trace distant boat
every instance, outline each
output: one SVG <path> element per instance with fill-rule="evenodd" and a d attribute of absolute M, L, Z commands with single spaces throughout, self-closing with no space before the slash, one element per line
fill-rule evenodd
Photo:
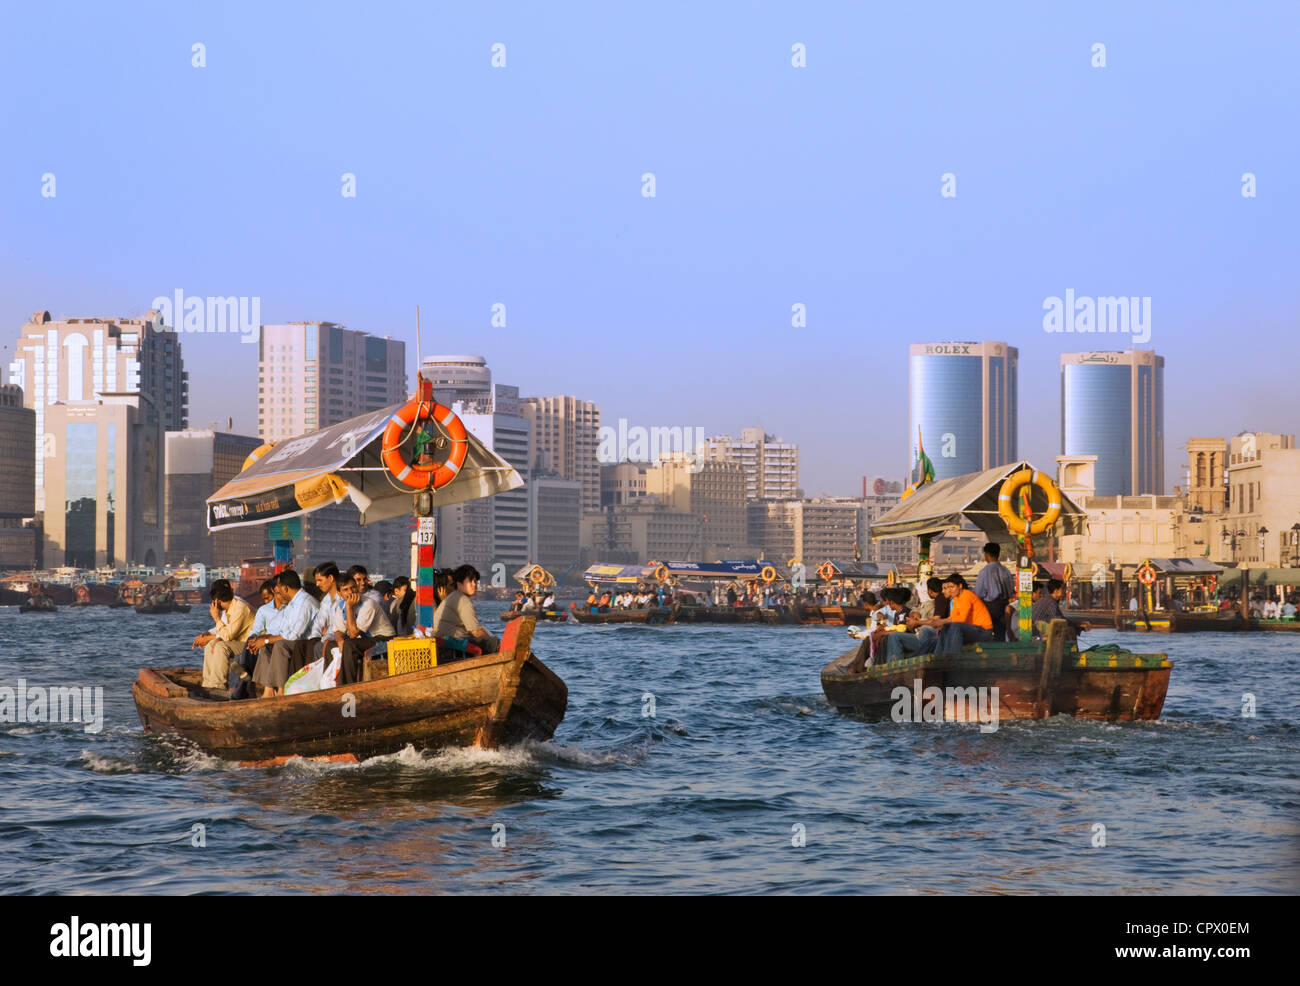
<path fill-rule="evenodd" d="M 31 597 L 25 602 L 19 605 L 19 613 L 52 613 L 57 612 L 58 608 L 56 604 L 48 597 L 43 596 L 41 597 Z"/>
<path fill-rule="evenodd" d="M 147 602 L 141 602 L 135 605 L 135 611 L 142 615 L 154 615 L 178 613 L 190 613 L 191 605 L 179 603 L 171 599 L 164 599 Z"/>
<path fill-rule="evenodd" d="M 678 607 L 665 608 L 651 607 L 639 609 L 627 609 L 611 608 L 604 612 L 592 613 L 571 602 L 571 614 L 579 624 L 621 624 L 666 625 L 674 623 Z"/>

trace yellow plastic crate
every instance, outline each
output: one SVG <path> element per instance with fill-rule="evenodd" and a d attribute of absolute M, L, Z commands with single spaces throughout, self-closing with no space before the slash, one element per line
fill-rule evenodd
<path fill-rule="evenodd" d="M 435 640 L 428 638 L 409 637 L 390 640 L 387 646 L 388 668 L 389 675 L 393 676 L 428 669 L 437 666 Z"/>

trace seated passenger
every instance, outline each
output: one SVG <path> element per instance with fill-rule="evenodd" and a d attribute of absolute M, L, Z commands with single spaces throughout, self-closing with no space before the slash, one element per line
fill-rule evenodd
<path fill-rule="evenodd" d="M 885 661 L 899 661 L 908 655 L 924 651 L 926 645 L 937 637 L 937 631 L 931 626 L 925 623 L 919 611 L 911 611 L 905 618 L 907 631 L 890 633 L 885 636 Z"/>
<path fill-rule="evenodd" d="M 463 639 L 476 644 L 486 654 L 499 651 L 499 640 L 482 627 L 477 619 L 473 598 L 478 592 L 480 573 L 472 565 L 464 564 L 453 570 L 451 577 L 455 587 L 436 609 L 432 630 L 434 636 L 450 639 Z"/>
<path fill-rule="evenodd" d="M 1035 599 L 1031 612 L 1031 623 L 1038 635 L 1045 638 L 1050 621 L 1057 619 L 1066 619 L 1068 624 L 1067 631 L 1067 640 L 1077 640 L 1078 633 L 1090 630 L 1092 625 L 1086 621 L 1074 621 L 1066 617 L 1060 607 L 1060 601 L 1064 595 L 1064 582 L 1058 579 L 1050 579 L 1047 584 L 1045 591 Z M 1039 587 L 1035 585 L 1035 593 L 1039 593 Z"/>
<path fill-rule="evenodd" d="M 589 612 L 593 613 L 597 611 L 600 604 L 599 598 L 593 588 L 589 593 L 586 600 L 586 604 Z"/>
<path fill-rule="evenodd" d="M 609 590 L 605 590 L 600 596 L 598 608 L 600 613 L 608 612 L 611 605 L 611 594 Z"/>
<path fill-rule="evenodd" d="M 228 579 L 218 579 L 213 582 L 209 591 L 211 602 L 210 610 L 214 621 L 212 631 L 194 637 L 192 647 L 202 646 L 204 650 L 202 685 L 206 688 L 223 688 L 227 686 L 230 666 L 242 652 L 254 622 L 253 613 L 245 602 L 234 593 Z"/>
<path fill-rule="evenodd" d="M 253 677 L 254 683 L 262 686 L 262 698 L 268 698 L 279 694 L 290 675 L 306 665 L 309 651 L 308 634 L 316 618 L 318 606 L 314 598 L 305 591 L 297 572 L 287 568 L 277 576 L 274 591 L 280 610 L 276 632 L 264 635 Z"/>
<path fill-rule="evenodd" d="M 965 643 L 982 642 L 993 639 L 993 622 L 982 600 L 966 587 L 965 579 L 957 572 L 946 578 L 943 583 L 943 593 L 951 601 L 951 616 L 947 618 L 936 618 L 929 624 L 939 631 L 938 636 L 923 648 L 922 653 L 959 653 Z"/>
<path fill-rule="evenodd" d="M 545 594 L 542 599 L 541 605 L 542 611 L 552 611 L 555 607 L 555 597 L 553 591 L 552 591 Z"/>
<path fill-rule="evenodd" d="M 362 594 L 356 581 L 341 583 L 340 592 L 345 604 L 345 622 L 343 631 L 336 635 L 336 642 L 340 647 L 342 658 L 338 684 L 358 683 L 363 679 L 362 671 L 365 652 L 377 644 L 386 642 L 395 636 L 395 631 L 383 608 L 375 603 L 373 599 Z"/>

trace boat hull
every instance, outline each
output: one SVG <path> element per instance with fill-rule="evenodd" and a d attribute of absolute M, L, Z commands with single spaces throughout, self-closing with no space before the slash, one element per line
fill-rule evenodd
<path fill-rule="evenodd" d="M 826 625 L 847 626 L 864 624 L 867 619 L 867 611 L 865 607 L 857 606 L 848 606 L 805 604 L 800 608 L 799 621 L 806 625 Z"/>
<path fill-rule="evenodd" d="M 676 619 L 676 610 L 670 609 L 611 610 L 603 613 L 585 612 L 575 606 L 570 611 L 575 621 L 581 624 L 632 624 L 660 626 L 674 623 Z"/>
<path fill-rule="evenodd" d="M 1107 721 L 1152 720 L 1160 717 L 1173 664 L 1163 654 L 1139 655 L 1126 652 L 1093 654 L 1070 651 L 1063 654 L 1057 666 L 1044 668 L 1048 650 L 1041 645 L 982 644 L 958 653 L 917 656 L 852 673 L 849 668 L 857 651 L 848 651 L 822 668 L 821 680 L 828 701 L 837 708 L 871 717 L 889 718 L 899 702 L 901 687 L 909 696 L 932 686 L 939 689 L 998 688 L 998 720 L 1037 719 L 1060 714 Z"/>
<path fill-rule="evenodd" d="M 359 759 L 395 752 L 409 745 L 417 749 L 476 746 L 490 748 L 527 739 L 549 740 L 567 709 L 567 689 L 562 680 L 530 653 L 531 621 L 513 637 L 523 651 L 484 655 L 425 670 L 316 692 L 274 698 L 233 701 L 210 698 L 198 684 L 197 669 L 142 669 L 131 690 L 145 731 L 180 735 L 221 759 L 244 762 L 268 761 L 283 757 L 335 757 L 351 755 Z"/>

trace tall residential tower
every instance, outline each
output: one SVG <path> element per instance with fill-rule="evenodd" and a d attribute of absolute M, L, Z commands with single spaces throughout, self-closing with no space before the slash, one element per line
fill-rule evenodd
<path fill-rule="evenodd" d="M 1063 455 L 1096 454 L 1095 496 L 1143 495 L 1165 494 L 1164 461 L 1164 359 L 1151 351 L 1064 353 L 1061 355 L 1061 446 Z"/>

